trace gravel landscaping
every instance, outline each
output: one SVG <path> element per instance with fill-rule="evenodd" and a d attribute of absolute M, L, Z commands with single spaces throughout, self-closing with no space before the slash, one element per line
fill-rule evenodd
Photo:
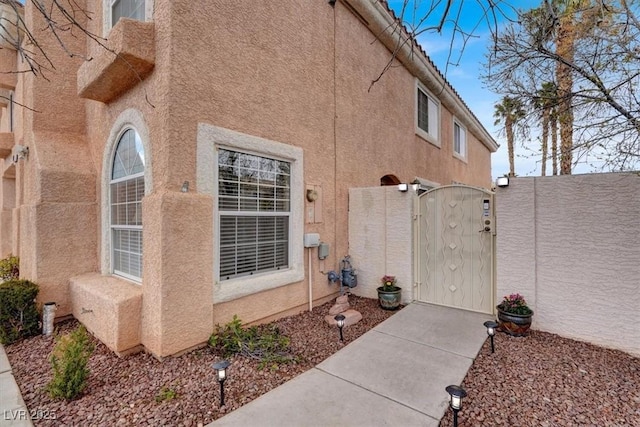
<path fill-rule="evenodd" d="M 318 364 L 344 346 L 340 341 L 337 328 L 328 325 L 324 320 L 334 302 L 330 302 L 305 312 L 274 322 L 283 334 L 290 338 L 291 353 L 299 361 L 290 364 L 272 365 L 258 370 L 259 361 L 240 356 L 226 358 L 231 362 L 228 379 L 225 383 L 225 407 L 219 408 L 219 387 L 211 365 L 223 357 L 207 346 L 176 357 L 170 357 L 161 362 L 149 354 L 141 353 L 120 358 L 95 339 L 96 348 L 89 362 L 91 373 L 87 388 L 81 397 L 70 402 L 52 400 L 43 389 L 52 377 L 48 357 L 54 345 L 53 337 L 38 336 L 5 347 L 15 377 L 27 406 L 31 412 L 42 417 L 33 421 L 36 426 L 91 426 L 115 425 L 158 426 L 193 426 L 204 425 L 234 410 Z M 377 300 L 362 298 L 353 295 L 349 297 L 351 307 L 363 314 L 363 320 L 344 329 L 345 342 L 352 341 L 395 313 L 379 308 Z M 59 333 L 68 333 L 79 324 L 75 320 L 56 325 Z"/>
<path fill-rule="evenodd" d="M 161 362 L 144 352 L 120 359 L 98 341 L 90 362 L 91 374 L 87 389 L 79 399 L 69 402 L 52 400 L 43 389 L 52 375 L 47 358 L 53 347 L 52 337 L 39 336 L 5 347 L 25 402 L 31 412 L 43 415 L 34 421 L 34 425 L 94 425 L 191 426 L 204 425 L 243 405 L 314 366 L 341 348 L 336 328 L 325 324 L 324 317 L 333 303 L 328 303 L 306 312 L 274 322 L 283 334 L 291 338 L 291 351 L 298 359 L 298 363 L 258 368 L 258 361 L 239 356 L 228 358 L 231 364 L 225 388 L 226 406 L 219 410 L 219 388 L 211 365 L 222 358 L 208 346 Z M 488 339 L 462 384 L 468 393 L 459 416 L 459 426 L 640 426 L 640 360 L 622 352 L 611 350 L 533 330 L 528 337 L 516 338 L 498 332 L 495 338 L 496 352 L 492 355 Z M 394 313 L 380 309 L 376 300 L 350 296 L 351 306 L 363 314 L 363 321 L 345 329 L 345 341 L 350 342 Z M 77 326 L 76 321 L 59 324 L 59 332 L 65 333 Z M 448 410 L 440 425 L 452 426 L 452 413 Z"/>
<path fill-rule="evenodd" d="M 513 337 L 498 332 L 495 337 L 495 353 L 491 354 L 490 342 L 487 340 L 464 380 L 462 386 L 468 394 L 458 415 L 459 426 L 568 426 L 629 427 L 640 426 L 640 359 L 623 352 L 612 350 L 538 331 L 531 331 L 528 337 Z M 453 426 L 452 413 L 449 409 L 441 422 L 441 426 Z"/>

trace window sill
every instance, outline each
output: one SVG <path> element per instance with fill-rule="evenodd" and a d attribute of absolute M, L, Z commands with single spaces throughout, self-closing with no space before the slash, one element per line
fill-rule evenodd
<path fill-rule="evenodd" d="M 304 271 L 301 265 L 298 265 L 286 270 L 241 277 L 216 283 L 214 287 L 214 303 L 226 302 L 246 296 L 298 282 L 304 280 Z"/>
<path fill-rule="evenodd" d="M 431 135 L 419 128 L 416 128 L 415 132 L 416 136 L 417 136 L 438 148 L 441 148 L 441 145 L 437 139 Z"/>
<path fill-rule="evenodd" d="M 467 163 L 467 159 L 466 156 L 464 156 L 454 151 L 453 153 L 453 157 L 465 163 Z"/>
<path fill-rule="evenodd" d="M 90 61 L 85 62 L 79 69 L 77 75 L 77 84 L 79 97 L 107 103 L 115 99 L 138 84 L 150 74 L 155 65 L 154 22 L 143 22 L 130 19 L 120 19 L 116 25 L 112 28 L 106 45 L 108 49 L 101 48 L 98 54 Z"/>

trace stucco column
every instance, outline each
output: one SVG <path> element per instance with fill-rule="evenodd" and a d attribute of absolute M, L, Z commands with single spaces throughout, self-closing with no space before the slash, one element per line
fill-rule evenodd
<path fill-rule="evenodd" d="M 211 197 L 195 193 L 160 191 L 147 196 L 143 200 L 143 251 L 144 255 L 143 268 L 142 344 L 157 357 L 168 356 L 197 345 L 206 342 L 212 332 L 213 306 L 212 298 L 213 292 L 213 206 Z"/>
<path fill-rule="evenodd" d="M 28 157 L 19 161 L 18 168 L 24 168 L 24 175 L 29 177 L 24 182 L 24 199 L 19 208 L 19 221 L 13 221 L 19 228 L 20 276 L 33 281 L 40 285 L 39 302 L 54 301 L 59 305 L 56 315 L 63 316 L 72 313 L 68 290 L 69 278 L 79 274 L 97 270 L 97 223 L 96 178 L 83 134 L 34 133 Z"/>

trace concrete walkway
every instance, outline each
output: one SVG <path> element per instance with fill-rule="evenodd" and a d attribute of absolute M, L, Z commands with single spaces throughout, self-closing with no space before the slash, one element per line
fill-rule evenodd
<path fill-rule="evenodd" d="M 19 388 L 12 373 L 11 367 L 8 360 L 4 347 L 0 343 L 0 426 L 25 427 L 33 426 L 26 406 L 21 395 Z"/>
<path fill-rule="evenodd" d="M 450 384 L 460 384 L 487 337 L 483 322 L 493 316 L 427 304 L 412 303 L 312 369 L 229 414 L 208 425 L 211 426 L 437 426 L 448 407 L 448 395 L 444 388 Z M 345 328 L 345 340 L 349 339 L 349 329 Z"/>

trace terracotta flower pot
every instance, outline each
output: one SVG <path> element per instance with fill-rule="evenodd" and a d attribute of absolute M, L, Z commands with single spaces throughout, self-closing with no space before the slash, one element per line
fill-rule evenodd
<path fill-rule="evenodd" d="M 497 305 L 499 325 L 500 330 L 512 336 L 525 336 L 527 335 L 532 322 L 533 311 L 529 314 L 525 315 L 510 313 L 504 311 Z"/>

